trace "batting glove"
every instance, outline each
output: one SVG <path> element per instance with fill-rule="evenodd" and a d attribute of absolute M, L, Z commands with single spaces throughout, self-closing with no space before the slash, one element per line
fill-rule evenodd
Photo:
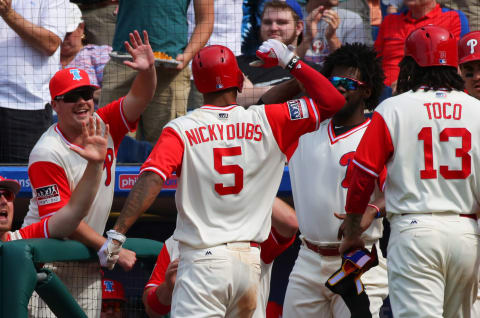
<path fill-rule="evenodd" d="M 261 60 L 255 61 L 250 63 L 250 66 L 269 68 L 274 66 L 279 65 L 283 68 L 292 69 L 295 64 L 300 60 L 294 53 L 294 46 L 287 46 L 281 42 L 277 40 L 273 39 L 268 40 L 263 42 L 262 44 L 256 52 L 257 57 Z"/>
<path fill-rule="evenodd" d="M 107 239 L 97 253 L 102 267 L 105 267 L 112 271 L 119 257 L 119 253 L 122 247 L 122 245 L 126 240 L 126 236 L 114 230 L 108 230 L 107 233 Z M 113 241 L 115 240 L 121 243 L 119 244 Z"/>

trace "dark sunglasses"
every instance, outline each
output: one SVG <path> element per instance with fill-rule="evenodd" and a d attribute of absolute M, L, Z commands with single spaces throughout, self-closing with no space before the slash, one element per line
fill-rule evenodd
<path fill-rule="evenodd" d="M 116 301 L 102 301 L 102 312 L 106 312 L 111 309 L 112 309 L 113 312 L 120 312 L 122 309 L 122 305 L 120 302 Z"/>
<path fill-rule="evenodd" d="M 13 201 L 15 197 L 15 193 L 9 190 L 4 189 L 0 189 L 0 199 L 3 195 L 7 201 Z"/>
<path fill-rule="evenodd" d="M 334 76 L 329 78 L 329 80 L 335 88 L 336 87 L 341 86 L 347 90 L 349 91 L 358 89 L 358 87 L 363 86 L 366 84 L 362 82 L 357 80 L 345 77 L 342 77 Z"/>
<path fill-rule="evenodd" d="M 74 103 L 78 101 L 81 98 L 86 101 L 87 101 L 93 98 L 93 90 L 91 89 L 83 89 L 79 90 L 74 90 L 67 93 L 66 94 L 55 97 L 55 100 L 62 100 L 67 103 Z"/>

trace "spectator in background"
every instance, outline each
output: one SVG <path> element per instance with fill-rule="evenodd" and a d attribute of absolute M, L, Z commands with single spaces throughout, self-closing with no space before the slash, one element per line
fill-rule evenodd
<path fill-rule="evenodd" d="M 380 5 L 381 0 L 346 0 L 342 1 L 339 1 L 338 8 L 345 9 L 357 13 L 362 19 L 364 24 L 366 37 L 365 44 L 372 45 L 374 40 L 375 28 L 378 32 L 378 27 L 380 26 L 382 19 L 382 14 L 381 10 Z"/>
<path fill-rule="evenodd" d="M 86 40 L 85 31 L 85 23 L 82 19 L 82 14 L 78 6 L 72 2 L 68 4 L 74 14 L 72 18 L 69 22 L 67 28 L 67 33 L 64 40 L 61 45 L 60 58 L 61 68 L 79 68 L 85 70 L 89 77 L 91 84 L 100 87 L 94 91 L 93 99 L 96 106 L 99 99 L 103 77 L 103 69 L 110 58 L 109 54 L 112 50 L 111 46 L 105 45 L 100 46 L 92 44 L 85 44 Z"/>
<path fill-rule="evenodd" d="M 404 47 L 405 41 L 410 32 L 417 28 L 431 24 L 437 25 L 447 29 L 458 39 L 465 34 L 469 32 L 468 22 L 466 16 L 460 11 L 443 8 L 434 0 L 405 0 L 404 2 L 408 10 L 402 13 L 390 15 L 386 16 L 381 24 L 378 36 L 375 42 L 375 47 L 378 53 L 382 58 L 382 64 L 386 77 L 385 84 L 392 87 L 394 91 L 399 72 L 399 63 L 404 55 Z"/>
<path fill-rule="evenodd" d="M 113 200 L 115 181 L 116 153 L 120 143 L 126 133 L 135 129 L 138 119 L 152 97 L 156 86 L 156 76 L 153 53 L 149 43 L 147 34 L 144 30 L 144 43 L 136 30 L 130 37 L 131 44 L 125 43 L 127 50 L 133 58 L 133 62 L 123 62 L 137 71 L 137 75 L 127 95 L 113 102 L 94 113 L 93 96 L 94 87 L 90 82 L 89 78 L 85 71 L 76 68 L 62 69 L 55 74 L 50 82 L 51 103 L 58 116 L 58 122 L 50 127 L 41 137 L 30 154 L 28 172 L 33 194 L 23 226 L 37 222 L 57 212 L 68 202 L 87 163 L 69 148 L 83 145 L 80 139 L 81 124 L 91 117 L 100 118 L 102 127 L 107 124 L 110 126 L 107 154 L 104 162 L 100 188 L 87 215 L 75 231 L 69 238 L 76 240 L 97 251 L 101 261 L 57 263 L 46 265 L 57 274 L 89 317 L 97 317 L 100 312 L 101 288 L 100 265 L 107 266 L 106 257 L 100 248 L 105 240 L 103 235 Z M 39 317 L 52 315 L 49 310 L 35 294 L 32 298 L 31 313 Z M 124 269 L 131 269 L 136 261 L 135 253 L 122 248 L 119 260 Z"/>
<path fill-rule="evenodd" d="M 343 44 L 356 42 L 360 43 L 367 44 L 371 38 L 370 34 L 367 34 L 362 18 L 357 13 L 337 7 L 338 5 L 338 0 L 309 0 L 306 6 L 306 10 L 308 13 L 306 20 L 306 30 L 302 42 L 297 49 L 297 53 L 300 57 L 304 57 L 306 61 L 322 64 L 327 55 L 339 48 Z"/>
<path fill-rule="evenodd" d="M 118 4 L 119 0 L 72 0 L 71 2 L 77 3 L 82 11 L 82 16 L 85 23 L 88 27 L 85 28 L 85 34 L 88 40 L 88 43 L 98 45 L 105 45 L 112 46 L 117 16 Z"/>
<path fill-rule="evenodd" d="M 52 123 L 52 109 L 47 103 L 49 99 L 48 94 L 48 81 L 58 68 L 60 54 L 58 48 L 65 35 L 67 16 L 67 0 L 40 0 L 36 1 L 18 0 L 2 0 L 0 4 L 0 53 L 2 57 L 0 63 L 0 126 L 2 130 L 0 137 L 0 163 L 26 163 L 30 152 L 36 142 L 41 135 Z"/>
<path fill-rule="evenodd" d="M 126 301 L 124 287 L 119 281 L 107 279 L 102 279 L 102 308 L 100 318 L 125 318 L 125 305 Z"/>
<path fill-rule="evenodd" d="M 301 8 L 295 0 L 289 0 L 285 1 L 277 0 L 272 0 L 265 3 L 261 17 L 260 34 L 259 38 L 263 41 L 270 39 L 275 39 L 280 41 L 286 45 L 296 47 L 304 28 L 303 17 Z M 245 76 L 244 86 L 242 92 L 238 94 L 237 101 L 240 105 L 247 106 L 257 103 L 262 95 L 274 85 L 285 81 L 292 78 L 290 72 L 278 66 L 267 69 L 251 66 L 250 63 L 258 60 L 255 54 L 237 56 L 238 66 Z"/>
<path fill-rule="evenodd" d="M 215 15 L 213 31 L 206 45 L 222 45 L 228 47 L 236 55 L 241 55 L 241 35 L 242 13 L 242 6 L 243 0 L 216 0 L 214 3 L 214 13 Z M 203 96 L 198 90 L 195 85 L 192 76 L 189 81 L 191 86 L 188 101 L 187 109 L 193 109 L 204 105 Z M 193 3 L 190 3 L 187 13 L 189 39 L 195 30 L 195 16 Z M 188 66 L 191 67 L 191 62 Z"/>
<path fill-rule="evenodd" d="M 444 7 L 456 10 L 460 10 L 465 13 L 468 19 L 470 29 L 476 30 L 480 30 L 480 1 L 476 0 L 436 0 L 442 7 Z"/>
<path fill-rule="evenodd" d="M 213 0 L 193 0 L 196 14 L 196 27 L 189 41 L 187 36 L 188 32 L 187 11 L 190 0 L 171 1 L 167 0 L 120 0 L 113 46 L 113 51 L 124 52 L 123 42 L 128 39 L 128 32 L 133 29 L 143 29 L 149 31 L 152 47 L 155 52 L 164 52 L 180 63 L 176 68 L 168 68 L 161 66 L 156 67 L 158 80 L 155 95 L 140 119 L 136 137 L 140 140 L 146 140 L 153 144 L 155 144 L 165 124 L 172 119 L 186 114 L 188 94 L 190 89 L 190 71 L 188 64 L 198 50 L 204 46 L 213 30 L 214 18 L 214 9 Z M 112 59 L 107 64 L 104 70 L 104 79 L 99 106 L 101 107 L 122 96 L 127 92 L 137 72 L 127 68 L 117 61 Z"/>
<path fill-rule="evenodd" d="M 386 14 L 393 14 L 398 12 L 402 7 L 404 3 L 404 0 L 382 0 L 382 3 L 387 7 L 386 10 Z"/>

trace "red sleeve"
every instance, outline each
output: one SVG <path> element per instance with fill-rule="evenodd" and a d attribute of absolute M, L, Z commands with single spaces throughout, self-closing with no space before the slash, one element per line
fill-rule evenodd
<path fill-rule="evenodd" d="M 374 189 L 376 179 L 381 177 L 381 173 L 386 173 L 385 166 L 386 163 L 393 153 L 394 148 L 391 139 L 390 133 L 381 115 L 375 112 L 369 125 L 355 153 L 355 156 L 353 161 L 354 165 L 352 173 L 352 177 L 347 194 L 347 200 L 345 209 L 347 213 L 352 213 L 363 214 L 368 203 L 371 195 Z"/>
<path fill-rule="evenodd" d="M 184 145 L 183 141 L 176 131 L 169 127 L 163 128 L 163 130 L 153 150 L 141 168 L 140 173 L 147 171 L 151 171 L 156 173 L 162 177 L 165 182 L 170 177 L 173 172 L 177 172 L 177 177 L 180 176 L 181 167 L 184 150 Z"/>
<path fill-rule="evenodd" d="M 145 289 L 149 287 L 161 285 L 165 280 L 165 275 L 167 268 L 170 263 L 171 262 L 169 253 L 166 244 L 164 244 L 157 258 L 156 263 L 153 270 L 150 278 L 147 283 L 145 287 Z"/>
<path fill-rule="evenodd" d="M 20 229 L 19 231 L 23 239 L 42 238 L 48 238 L 50 237 L 48 229 L 48 223 L 49 217 Z"/>
<path fill-rule="evenodd" d="M 384 39 L 384 30 L 387 26 L 387 18 L 388 20 L 387 16 L 381 24 L 379 28 L 378 34 L 376 39 L 374 43 L 374 47 L 377 52 L 378 56 L 382 56 L 383 51 Z"/>
<path fill-rule="evenodd" d="M 40 218 L 53 214 L 67 204 L 71 196 L 71 192 L 66 174 L 63 168 L 51 162 L 40 161 L 32 164 L 28 169 L 28 173 L 32 188 L 35 191 L 39 214 Z"/>
<path fill-rule="evenodd" d="M 138 120 L 135 122 L 128 122 L 124 114 L 123 105 L 125 98 L 123 97 L 99 109 L 97 113 L 104 122 L 105 124 L 109 124 L 110 128 L 110 133 L 114 142 L 115 153 L 117 153 L 118 147 L 127 132 L 136 130 Z"/>
<path fill-rule="evenodd" d="M 285 251 L 288 247 L 292 245 L 296 238 L 296 235 L 289 238 L 282 237 L 276 230 L 273 226 L 267 240 L 260 244 L 261 246 L 261 252 L 260 256 L 262 260 L 265 264 L 270 264 L 278 256 Z"/>
<path fill-rule="evenodd" d="M 305 88 L 308 95 L 312 98 L 317 109 L 320 115 L 320 122 L 332 116 L 344 106 L 345 100 L 342 94 L 332 85 L 328 79 L 318 72 L 302 61 L 299 61 L 291 73 L 294 77 L 300 81 Z"/>

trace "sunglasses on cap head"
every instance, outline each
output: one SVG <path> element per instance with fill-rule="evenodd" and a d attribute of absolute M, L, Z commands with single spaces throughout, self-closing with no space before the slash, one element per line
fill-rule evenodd
<path fill-rule="evenodd" d="M 362 82 L 357 80 L 345 77 L 344 77 L 333 76 L 329 78 L 329 80 L 334 87 L 342 86 L 344 88 L 349 91 L 358 89 L 358 87 L 363 86 L 366 84 Z"/>
<path fill-rule="evenodd" d="M 62 100 L 67 103 L 74 103 L 78 101 L 81 98 L 86 101 L 87 101 L 93 98 L 93 89 L 89 88 L 83 88 L 79 89 L 73 90 L 63 95 L 56 96 L 54 100 Z"/>
<path fill-rule="evenodd" d="M 15 193 L 7 189 L 0 189 L 0 199 L 3 195 L 7 201 L 13 201 L 15 197 Z"/>

